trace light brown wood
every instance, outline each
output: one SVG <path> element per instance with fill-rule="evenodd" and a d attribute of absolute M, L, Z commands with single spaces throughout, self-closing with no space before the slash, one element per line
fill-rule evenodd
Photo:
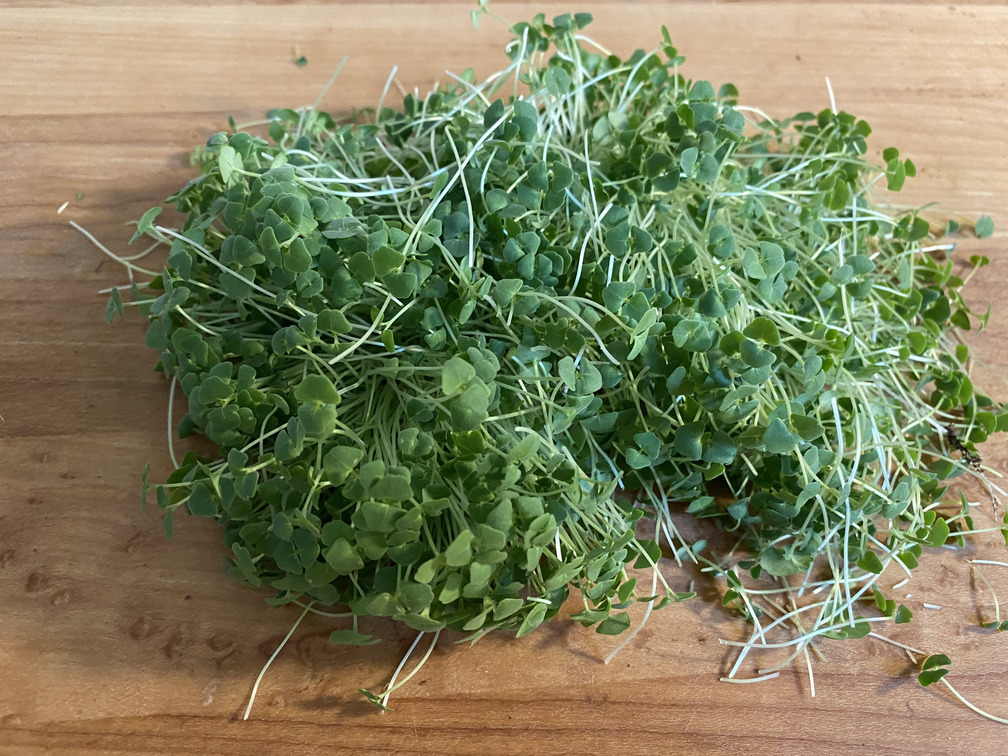
<path fill-rule="evenodd" d="M 878 641 L 824 644 L 829 663 L 815 663 L 816 697 L 811 698 L 803 666 L 790 668 L 769 684 L 730 685 L 717 682 L 733 658 L 717 638 L 741 639 L 747 629 L 723 613 L 709 595 L 662 611 L 611 665 L 601 663 L 615 641 L 557 622 L 521 640 L 491 636 L 470 649 L 442 643 L 414 682 L 394 697 L 395 713 L 376 714 L 355 691 L 384 684 L 415 634 L 373 621 L 389 642 L 360 650 L 328 645 L 329 622 L 309 618 L 270 670 L 249 722 L 239 721 L 254 678 L 297 614 L 266 608 L 262 594 L 235 586 L 221 573 L 221 537 L 212 522 L 180 520 L 173 542 L 163 539 L 157 513 L 139 508 L 139 474 L 149 460 L 155 477 L 166 474 L 166 384 L 154 373 L 139 321 L 105 326 L 99 289 L 122 281 L 121 272 L 66 223 L 75 219 L 120 253 L 126 249 L 129 222 L 189 178 L 188 153 L 233 114 L 239 122 L 260 117 L 268 107 L 310 103 L 345 53 L 351 60 L 323 105 L 335 111 L 374 103 L 393 64 L 404 87 L 428 87 L 447 68 L 488 73 L 502 62 L 503 31 L 488 20 L 473 33 L 466 2 L 303 4 L 90 3 L 6 4 L 0 11 L 0 272 L 0 751 L 7 753 L 639 753 L 1008 753 L 1008 730 L 967 711 L 938 686 L 921 690 L 906 657 Z M 778 115 L 827 105 L 824 77 L 829 75 L 839 106 L 872 122 L 876 150 L 894 143 L 917 162 L 920 176 L 905 191 L 906 202 L 941 201 L 937 213 L 992 214 L 1005 225 L 1002 199 L 1008 191 L 1003 125 L 1008 119 L 1008 9 L 998 5 L 773 3 L 523 3 L 501 2 L 498 10 L 509 19 L 582 8 L 596 13 L 593 36 L 620 53 L 654 45 L 663 22 L 687 59 L 687 76 L 737 83 L 744 101 Z M 906 590 L 916 621 L 888 632 L 895 639 L 954 657 L 951 681 L 980 707 L 1008 717 L 1008 634 L 992 635 L 976 626 L 992 612 L 990 595 L 970 580 L 968 557 L 1006 560 L 1000 538 L 986 538 L 970 552 L 932 552 Z M 1008 399 L 1005 232 L 986 242 L 964 242 L 962 251 L 989 254 L 995 261 L 968 288 L 971 302 L 996 304 L 988 331 L 969 336 L 977 356 L 977 382 L 996 398 Z M 1008 444 L 998 439 L 983 450 L 990 465 L 1008 470 Z M 1008 570 L 991 566 L 985 573 L 1008 597 Z M 695 575 L 668 569 L 670 578 L 684 588 Z M 310 61 L 301 69 L 292 63 L 295 45 Z"/>

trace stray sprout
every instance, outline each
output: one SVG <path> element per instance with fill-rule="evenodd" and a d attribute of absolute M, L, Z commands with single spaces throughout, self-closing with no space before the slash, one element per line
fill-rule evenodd
<path fill-rule="evenodd" d="M 994 607 L 994 617 L 993 621 L 981 623 L 983 628 L 992 629 L 1002 632 L 1008 629 L 1008 621 L 1001 621 L 999 600 L 996 592 L 990 582 L 977 565 L 980 564 L 993 564 L 1001 566 L 1008 566 L 1003 563 L 984 560 L 972 560 L 972 570 L 980 579 L 991 593 Z"/>
<path fill-rule="evenodd" d="M 778 672 L 775 672 L 751 678 L 725 677 L 720 678 L 720 682 L 737 683 L 742 684 L 764 682 L 779 677 L 780 673 Z"/>
<path fill-rule="evenodd" d="M 927 655 L 923 651 L 887 638 L 873 632 L 869 634 L 871 637 L 897 647 L 903 649 L 913 664 L 920 664 L 922 668 L 921 679 L 921 684 L 927 686 L 939 681 L 952 693 L 955 698 L 968 708 L 986 719 L 1002 724 L 1008 724 L 1008 719 L 997 716 L 979 708 L 963 697 L 945 678 L 948 670 L 944 665 L 950 664 L 949 658 L 943 654 Z M 917 655 L 925 657 L 920 663 L 917 659 Z"/>
<path fill-rule="evenodd" d="M 311 605 L 304 607 L 304 609 L 274 652 L 269 658 L 261 670 L 255 681 L 252 689 L 247 707 L 244 713 L 243 720 L 248 720 L 260 684 L 266 672 L 286 644 L 293 635 L 301 622 L 311 609 Z"/>
<path fill-rule="evenodd" d="M 426 633 L 420 632 L 407 651 L 392 676 L 389 683 L 381 694 L 375 694 L 363 689 L 359 691 L 383 711 L 389 710 L 387 705 L 392 692 L 405 685 L 424 665 L 433 651 L 440 635 L 440 629 L 434 633 L 430 644 L 426 652 L 407 676 L 397 683 L 396 681 L 400 673 L 419 642 Z"/>

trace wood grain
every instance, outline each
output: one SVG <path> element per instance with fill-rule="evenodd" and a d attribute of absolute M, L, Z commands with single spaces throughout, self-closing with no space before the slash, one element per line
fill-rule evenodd
<path fill-rule="evenodd" d="M 560 622 L 521 640 L 488 637 L 471 650 L 443 642 L 415 681 L 394 699 L 395 713 L 380 716 L 358 697 L 357 686 L 382 686 L 414 634 L 374 621 L 389 642 L 360 650 L 329 646 L 330 623 L 308 619 L 263 682 L 251 721 L 239 721 L 252 681 L 297 614 L 267 609 L 261 593 L 238 588 L 221 574 L 221 539 L 213 523 L 183 519 L 172 542 L 164 541 L 156 512 L 139 508 L 139 472 L 150 461 L 154 476 L 167 474 L 165 384 L 154 372 L 138 320 L 106 327 L 99 289 L 121 281 L 121 273 L 66 223 L 73 218 L 121 253 L 131 232 L 125 224 L 188 180 L 188 152 L 233 116 L 239 121 L 257 118 L 270 106 L 310 104 L 344 54 L 351 59 L 323 106 L 337 110 L 374 103 L 393 64 L 404 87 L 427 87 L 447 69 L 488 73 L 500 64 L 504 32 L 489 21 L 473 33 L 466 2 L 338 3 L 3 3 L 0 9 L 0 241 L 0 618 L 0 753 L 461 753 L 591 754 L 609 751 L 685 753 L 1008 753 L 1006 731 L 956 704 L 939 686 L 921 690 L 905 657 L 880 642 L 825 645 L 828 662 L 815 664 L 816 696 L 811 698 L 804 668 L 790 668 L 770 684 L 728 685 L 717 682 L 732 660 L 717 638 L 741 639 L 747 630 L 702 598 L 658 612 L 631 646 L 608 665 L 601 664 L 613 641 Z M 620 53 L 652 45 L 663 22 L 687 58 L 687 76 L 737 83 L 744 101 L 778 115 L 825 106 L 828 74 L 840 105 L 873 123 L 875 149 L 896 143 L 920 168 L 905 201 L 941 201 L 940 213 L 1001 215 L 1008 177 L 1002 134 L 1008 115 L 1008 9 L 997 4 L 653 3 L 583 3 L 597 18 L 593 36 Z M 966 553 L 932 552 L 906 589 L 917 620 L 890 633 L 894 639 L 953 656 L 952 682 L 977 705 L 1008 715 L 1008 639 L 976 627 L 992 610 L 989 595 L 971 581 L 967 557 L 1005 560 L 1004 545 L 989 537 Z M 1001 231 L 990 240 L 962 245 L 995 261 L 968 289 L 971 302 L 996 304 L 988 331 L 969 338 L 977 354 L 977 382 L 995 397 L 1008 400 L 1008 311 L 1002 300 L 1008 276 Z M 570 9 L 567 4 L 500 2 L 500 12 L 510 19 Z M 983 450 L 990 465 L 1008 469 L 1008 445 L 1000 439 Z M 1008 597 L 1008 570 L 991 567 L 986 574 Z M 295 44 L 310 62 L 302 69 L 292 63 Z M 697 576 L 668 570 L 681 587 Z"/>

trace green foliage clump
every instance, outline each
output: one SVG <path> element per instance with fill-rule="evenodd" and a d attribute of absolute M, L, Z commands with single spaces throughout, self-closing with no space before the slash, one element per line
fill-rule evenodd
<path fill-rule="evenodd" d="M 420 631 L 529 631 L 558 612 L 573 589 L 584 605 L 574 618 L 607 634 L 627 629 L 631 604 L 662 605 L 678 598 L 655 568 L 650 589 L 639 589 L 627 566 L 655 567 L 661 542 L 729 580 L 725 601 L 759 624 L 761 597 L 749 593 L 734 564 L 677 536 L 678 508 L 734 534 L 752 579 L 801 574 L 822 593 L 782 618 L 805 628 L 794 643 L 801 650 L 815 637 L 864 637 L 872 621 L 910 617 L 874 584 L 890 562 L 908 572 L 927 548 L 975 529 L 967 512 L 943 517 L 936 512 L 948 479 L 962 472 L 983 475 L 975 446 L 1008 422 L 1004 408 L 973 388 L 957 331 L 985 324 L 964 302 L 951 251 L 918 213 L 891 211 L 872 196 L 879 181 L 896 192 L 916 166 L 890 148 L 878 167 L 866 158 L 869 125 L 844 112 L 802 113 L 783 121 L 750 118 L 733 87 L 685 79 L 666 31 L 659 49 L 622 58 L 583 44 L 579 33 L 591 18 L 581 14 L 516 25 L 506 70 L 479 84 L 470 73 L 426 96 L 340 120 L 316 109 L 271 111 L 267 138 L 238 130 L 214 135 L 197 157 L 201 174 L 170 199 L 186 218 L 180 230 L 154 225 L 154 209 L 137 230 L 168 246 L 167 265 L 134 298 L 151 323 L 146 342 L 160 353 L 160 367 L 189 399 L 178 435 L 203 434 L 220 448 L 216 459 L 188 455 L 156 493 L 170 535 L 175 510 L 216 519 L 224 528 L 230 574 L 247 585 L 273 588 L 272 602 L 346 606 L 355 628 L 334 633 L 337 642 L 368 642 L 355 621 L 362 616 L 392 617 Z M 641 516 L 654 525 L 651 541 L 638 536 Z M 858 608 L 874 603 L 879 616 L 864 618 Z M 975 228 L 984 237 L 993 231 L 986 217 Z M 815 564 L 830 574 L 815 583 Z M 115 292 L 109 315 L 123 308 Z"/>

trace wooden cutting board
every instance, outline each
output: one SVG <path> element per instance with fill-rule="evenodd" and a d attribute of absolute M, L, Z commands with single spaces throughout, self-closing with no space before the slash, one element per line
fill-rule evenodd
<path fill-rule="evenodd" d="M 350 60 L 322 106 L 337 111 L 375 103 L 393 65 L 402 86 L 425 89 L 449 69 L 487 74 L 503 64 L 504 29 L 488 21 L 472 31 L 469 2 L 205 3 L 0 2 L 0 526 L 0 753 L 271 753 L 471 754 L 726 753 L 1006 754 L 1008 730 L 969 711 L 939 685 L 922 689 L 905 654 L 876 640 L 822 645 L 828 662 L 815 662 L 815 697 L 803 664 L 786 668 L 778 679 L 750 686 L 720 683 L 734 656 L 717 639 L 740 640 L 748 630 L 710 601 L 711 592 L 656 614 L 634 642 L 608 665 L 601 662 L 616 641 L 569 623 L 554 623 L 521 640 L 490 636 L 471 649 L 444 642 L 384 715 L 363 702 L 356 688 L 383 686 L 415 634 L 373 622 L 389 641 L 364 649 L 328 645 L 329 621 L 307 619 L 265 677 L 250 721 L 240 721 L 254 679 L 297 615 L 267 608 L 263 594 L 235 586 L 221 573 L 221 536 L 211 522 L 182 519 L 172 542 L 164 540 L 156 511 L 140 510 L 139 471 L 151 461 L 154 477 L 166 475 L 166 384 L 154 372 L 139 318 L 107 327 L 100 289 L 123 281 L 122 272 L 67 223 L 76 220 L 116 252 L 127 252 L 128 223 L 194 175 L 186 156 L 233 115 L 238 122 L 260 118 L 268 107 L 309 105 L 344 55 Z M 778 116 L 827 106 L 827 75 L 839 105 L 875 126 L 874 149 L 896 144 L 920 169 L 903 194 L 907 203 L 941 202 L 936 214 L 992 215 L 1008 229 L 1004 125 L 1008 119 L 1008 9 L 996 4 L 767 2 L 528 4 L 496 1 L 492 7 L 511 22 L 544 12 L 592 10 L 594 37 L 620 54 L 656 44 L 662 23 L 687 59 L 687 76 L 738 84 L 743 100 Z M 979 707 L 1008 717 L 1008 638 L 978 628 L 994 611 L 989 593 L 971 578 L 968 558 L 1007 559 L 1001 538 L 986 538 L 969 551 L 932 552 L 905 590 L 915 622 L 886 631 L 894 640 L 953 656 L 950 682 Z M 961 250 L 994 260 L 967 288 L 971 302 L 996 305 L 987 332 L 968 335 L 976 356 L 976 382 L 998 399 L 1008 399 L 1005 232 L 984 242 L 964 241 Z M 987 463 L 1008 469 L 1008 444 L 998 439 L 983 449 Z M 989 567 L 985 573 L 1008 598 L 1008 568 Z M 670 578 L 684 588 L 695 575 L 670 571 Z"/>

